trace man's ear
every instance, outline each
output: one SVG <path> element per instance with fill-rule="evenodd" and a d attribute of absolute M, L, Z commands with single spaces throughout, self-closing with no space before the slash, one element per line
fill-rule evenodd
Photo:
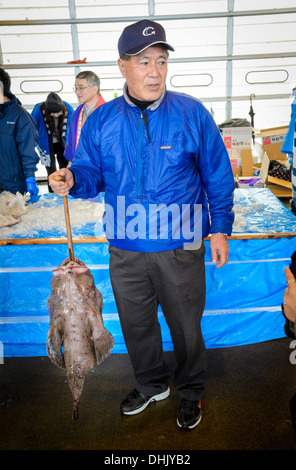
<path fill-rule="evenodd" d="M 121 73 L 124 78 L 126 78 L 125 65 L 125 61 L 120 58 L 118 60 L 118 65 Z"/>

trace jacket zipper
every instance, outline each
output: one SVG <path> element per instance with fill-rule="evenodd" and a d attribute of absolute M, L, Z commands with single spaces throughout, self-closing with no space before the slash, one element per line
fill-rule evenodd
<path fill-rule="evenodd" d="M 142 172 L 142 168 L 143 164 L 142 159 L 142 153 L 143 133 L 143 113 L 141 110 L 141 119 L 139 129 L 139 139 L 138 143 L 139 143 L 138 152 L 137 171 L 138 181 L 137 190 L 138 196 L 140 199 L 143 195 L 143 191 Z"/>
<path fill-rule="evenodd" d="M 143 136 L 144 132 L 143 125 L 144 124 L 147 133 L 148 141 L 150 144 L 150 139 L 148 127 L 147 115 L 147 111 L 146 110 L 142 111 L 141 109 L 141 124 L 139 130 L 139 145 L 138 160 L 137 164 L 138 164 L 137 170 L 138 174 L 138 197 L 142 198 L 143 194 L 143 172 L 142 174 L 143 166 L 142 152 Z"/>

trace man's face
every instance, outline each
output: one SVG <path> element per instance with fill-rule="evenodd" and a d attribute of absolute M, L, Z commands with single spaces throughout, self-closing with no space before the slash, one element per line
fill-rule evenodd
<path fill-rule="evenodd" d="M 156 45 L 148 48 L 142 52 L 134 56 L 131 56 L 129 60 L 118 59 L 118 64 L 121 72 L 126 81 L 130 95 L 134 98 L 143 101 L 152 101 L 156 100 L 161 96 L 165 89 L 165 85 L 167 73 L 167 67 L 168 55 L 166 50 Z"/>
<path fill-rule="evenodd" d="M 75 92 L 78 99 L 79 103 L 85 103 L 88 107 L 92 105 L 97 100 L 98 96 L 98 88 L 96 85 L 92 86 L 88 86 L 87 79 L 76 79 L 75 82 Z"/>

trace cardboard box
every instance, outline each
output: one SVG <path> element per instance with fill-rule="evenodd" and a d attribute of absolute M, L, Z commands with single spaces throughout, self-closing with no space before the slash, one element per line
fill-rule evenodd
<path fill-rule="evenodd" d="M 236 170 L 240 169 L 241 172 L 241 158 L 231 158 L 230 156 L 230 160 L 231 166 L 233 171 Z"/>
<path fill-rule="evenodd" d="M 264 153 L 261 164 L 259 176 L 253 176 L 254 171 L 252 151 L 245 148 L 242 152 L 242 169 L 244 176 L 241 177 L 239 176 L 236 177 L 236 183 L 238 188 L 253 188 L 264 187 L 268 177 L 268 172 L 270 161 L 266 153 Z"/>
<path fill-rule="evenodd" d="M 281 149 L 283 142 L 285 139 L 288 128 L 287 126 L 270 129 L 266 129 L 261 131 L 261 135 L 264 142 L 269 142 L 265 144 L 264 143 L 263 148 L 265 153 L 268 157 L 269 161 L 271 160 L 275 160 L 282 164 L 286 164 L 289 169 L 289 165 L 287 155 L 282 153 Z M 292 182 L 288 181 L 268 175 L 267 178 L 267 183 L 273 185 L 277 185 L 286 188 L 291 191 L 292 196 Z M 286 191 L 287 195 L 290 193 Z"/>
<path fill-rule="evenodd" d="M 292 196 L 292 190 L 288 188 L 278 185 L 277 184 L 267 183 L 266 186 L 276 197 L 281 198 L 291 198 Z"/>
<path fill-rule="evenodd" d="M 266 144 L 276 143 L 282 141 L 284 141 L 286 135 L 288 131 L 288 126 L 281 126 L 279 127 L 263 129 L 260 130 L 260 135 L 263 140 L 264 138 L 263 145 Z"/>
<path fill-rule="evenodd" d="M 246 149 L 251 148 L 252 134 L 252 127 L 231 127 L 229 128 L 224 128 L 221 130 L 223 139 L 225 146 L 228 150 L 239 149 Z"/>
<path fill-rule="evenodd" d="M 266 187 L 271 190 L 274 195 L 279 198 L 292 198 L 292 183 L 288 181 L 284 180 L 268 175 L 269 167 L 270 163 L 270 159 L 266 152 L 264 152 L 262 159 L 261 165 L 254 165 L 254 168 L 258 169 L 260 166 L 260 173 L 261 177 L 265 183 Z M 279 160 L 280 163 L 283 163 L 283 160 Z"/>
<path fill-rule="evenodd" d="M 234 176 L 242 176 L 242 172 L 241 153 L 243 149 L 247 149 L 251 150 L 252 134 L 252 127 L 231 127 L 221 129 L 221 134 L 226 148 L 229 156 Z"/>
<path fill-rule="evenodd" d="M 250 149 L 242 149 L 241 152 L 242 173 L 242 177 L 251 176 L 254 174 L 253 165 L 253 159 L 252 150 Z"/>
<path fill-rule="evenodd" d="M 267 181 L 272 184 L 276 184 L 280 186 L 282 186 L 288 188 L 292 190 L 292 182 L 288 181 L 268 175 Z"/>
<path fill-rule="evenodd" d="M 260 130 L 260 135 L 262 139 L 262 148 L 267 154 L 270 160 L 286 160 L 286 155 L 280 151 L 281 149 L 287 133 L 288 131 L 288 126 L 282 126 L 280 127 L 264 129 Z"/>
<path fill-rule="evenodd" d="M 234 178 L 235 178 L 242 175 L 242 170 L 241 166 L 235 168 L 232 165 L 232 171 Z M 241 161 L 240 164 L 241 165 Z M 231 162 L 232 164 L 232 161 Z"/>
<path fill-rule="evenodd" d="M 265 184 L 268 178 L 268 173 L 269 169 L 270 161 L 265 151 L 262 158 L 262 160 L 260 170 L 260 176 L 262 179 Z"/>
<path fill-rule="evenodd" d="M 288 126 L 283 126 L 281 127 L 260 130 L 260 137 L 262 141 L 262 159 L 261 164 L 254 164 L 253 159 L 252 150 L 248 148 L 240 150 L 241 158 L 241 168 L 237 167 L 233 168 L 233 172 L 237 186 L 241 188 L 252 187 L 267 187 L 278 197 L 292 197 L 292 183 L 288 181 L 268 175 L 270 160 L 277 160 L 282 164 L 287 164 L 289 167 L 287 156 L 280 151 L 288 130 Z M 262 180 L 253 186 L 247 185 L 246 181 L 254 178 L 254 170 L 260 171 L 258 175 Z"/>
<path fill-rule="evenodd" d="M 266 186 L 265 185 L 261 179 L 260 177 L 238 177 L 237 180 L 237 187 L 240 188 L 263 188 Z"/>
<path fill-rule="evenodd" d="M 287 156 L 281 152 L 282 145 L 288 131 L 288 126 L 264 129 L 258 132 L 262 141 L 262 159 L 261 164 L 254 165 L 251 147 L 252 139 L 252 128 L 228 128 L 222 129 L 222 133 L 224 142 L 229 154 L 234 177 L 236 181 L 237 186 L 242 188 L 251 187 L 269 187 L 277 197 L 291 197 L 292 193 L 292 183 L 278 178 L 273 177 L 268 175 L 270 160 L 279 160 L 279 163 L 283 163 L 288 162 Z M 249 186 L 246 181 L 254 178 L 254 169 L 260 170 L 259 176 L 261 180 L 253 185 L 252 181 Z"/>

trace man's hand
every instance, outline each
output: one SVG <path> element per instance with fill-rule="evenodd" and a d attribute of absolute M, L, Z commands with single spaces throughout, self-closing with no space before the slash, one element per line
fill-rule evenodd
<path fill-rule="evenodd" d="M 73 186 L 74 184 L 74 180 L 73 173 L 69 170 L 67 168 L 63 168 L 53 173 L 49 176 L 49 183 L 54 193 L 62 197 L 67 196 L 70 190 Z M 63 180 L 60 179 L 59 181 L 55 180 L 56 176 L 64 178 L 63 179 Z"/>
<path fill-rule="evenodd" d="M 221 233 L 213 233 L 210 240 L 210 245 L 212 256 L 212 261 L 218 268 L 228 263 L 228 256 L 229 248 L 228 243 L 227 236 Z"/>

